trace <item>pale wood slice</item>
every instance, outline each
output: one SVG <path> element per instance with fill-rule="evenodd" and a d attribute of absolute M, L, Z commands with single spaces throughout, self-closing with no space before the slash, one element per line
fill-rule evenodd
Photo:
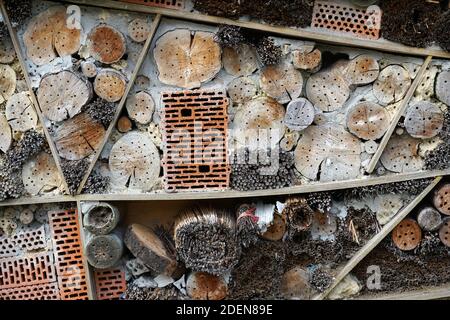
<path fill-rule="evenodd" d="M 59 188 L 62 182 L 60 175 L 55 162 L 52 156 L 46 152 L 42 152 L 33 159 L 25 163 L 22 172 L 22 179 L 26 191 L 32 195 L 36 195 L 51 191 L 57 188 Z"/>
<path fill-rule="evenodd" d="M 149 88 L 151 83 L 150 80 L 147 76 L 143 75 L 138 75 L 135 80 L 134 85 L 137 91 L 150 89 Z"/>
<path fill-rule="evenodd" d="M 0 150 L 5 153 L 11 147 L 12 141 L 12 135 L 10 126 L 6 118 L 6 117 L 1 114 L 0 115 Z"/>
<path fill-rule="evenodd" d="M 137 18 L 132 21 L 128 26 L 128 34 L 133 41 L 140 43 L 146 41 L 150 33 L 151 29 L 149 24 L 146 19 Z"/>
<path fill-rule="evenodd" d="M 122 33 L 115 28 L 109 25 L 105 24 L 100 24 L 92 29 L 89 34 L 87 40 L 87 47 L 91 56 L 96 60 L 106 64 L 111 64 L 117 62 L 122 58 L 126 51 L 126 42 L 125 38 Z"/>
<path fill-rule="evenodd" d="M 85 248 L 86 257 L 90 265 L 98 269 L 105 269 L 114 267 L 118 263 L 122 256 L 123 252 L 123 244 L 121 239 L 115 234 L 108 235 L 95 236 L 89 240 Z"/>
<path fill-rule="evenodd" d="M 83 225 L 86 230 L 93 234 L 98 235 L 108 234 L 115 229 L 120 219 L 120 214 L 119 210 L 115 207 L 107 203 L 99 203 L 91 206 L 84 214 L 83 221 Z"/>
<path fill-rule="evenodd" d="M 155 104 L 153 99 L 149 93 L 142 91 L 133 95 L 127 99 L 126 107 L 129 117 L 134 120 L 138 123 L 143 124 L 148 124 L 152 119 L 153 113 L 155 108 Z"/>
<path fill-rule="evenodd" d="M 84 76 L 91 78 L 95 77 L 97 74 L 97 69 L 96 65 L 92 62 L 88 61 L 85 61 L 81 63 L 81 70 Z"/>
<path fill-rule="evenodd" d="M 319 239 L 323 240 L 328 238 L 336 232 L 337 228 L 337 221 L 335 216 L 325 212 L 323 213 L 318 211 L 314 213 L 311 226 L 311 234 L 314 239 Z"/>
<path fill-rule="evenodd" d="M 364 143 L 364 151 L 368 153 L 369 154 L 373 154 L 377 151 L 378 147 L 378 143 L 372 140 L 369 140 Z"/>
<path fill-rule="evenodd" d="M 360 141 L 341 126 L 336 124 L 328 123 L 321 125 L 313 125 L 307 128 L 298 142 L 295 152 L 295 165 L 298 171 L 308 179 L 326 181 L 342 180 L 355 178 L 359 175 L 361 163 L 360 154 L 361 150 Z M 318 177 L 319 173 L 320 168 L 320 177 Z"/>
<path fill-rule="evenodd" d="M 309 52 L 300 50 L 296 50 L 292 51 L 292 61 L 295 68 L 312 72 L 317 70 L 320 68 L 322 56 L 321 57 L 321 52 L 319 49 L 315 49 Z"/>
<path fill-rule="evenodd" d="M 132 123 L 130 119 L 126 116 L 122 116 L 118 121 L 117 128 L 121 133 L 125 133 L 129 132 L 132 128 Z"/>
<path fill-rule="evenodd" d="M 354 85 L 361 85 L 368 84 L 374 82 L 378 78 L 379 72 L 379 66 L 377 61 L 375 58 L 368 55 L 360 55 L 351 60 L 348 64 L 345 72 L 344 76 L 348 83 Z"/>
<path fill-rule="evenodd" d="M 66 7 L 57 5 L 49 8 L 45 11 L 39 14 L 33 18 L 28 25 L 23 37 L 27 55 L 33 63 L 39 66 L 51 62 L 57 55 L 62 56 L 70 55 L 76 53 L 80 47 L 81 30 L 68 28 L 66 22 L 68 17 L 66 13 Z"/>
<path fill-rule="evenodd" d="M 226 47 L 223 49 L 222 60 L 225 71 L 230 74 L 237 77 L 244 76 L 248 76 L 254 73 L 258 67 L 256 51 L 252 46 L 243 43 L 236 48 Z"/>
<path fill-rule="evenodd" d="M 407 218 L 403 220 L 398 224 L 392 232 L 392 239 L 395 245 L 400 249 L 404 251 L 409 251 L 415 249 L 419 245 L 422 238 L 422 232 L 419 225 L 415 220 Z"/>
<path fill-rule="evenodd" d="M 450 215 L 450 184 L 444 184 L 444 185 L 440 187 L 434 192 L 433 203 L 436 209 L 443 214 L 448 215 Z"/>
<path fill-rule="evenodd" d="M 437 76 L 436 81 L 436 87 L 435 89 L 437 98 L 448 106 L 450 106 L 450 71 L 443 71 Z"/>
<path fill-rule="evenodd" d="M 112 174 L 112 178 L 116 185 L 124 188 L 128 187 L 132 189 L 138 189 L 144 191 L 150 190 L 155 184 L 160 172 L 160 156 L 158 151 L 148 134 L 133 131 L 128 133 L 116 142 L 112 148 L 109 159 L 110 170 Z"/>
<path fill-rule="evenodd" d="M 310 125 L 312 124 L 315 115 L 315 111 L 313 105 L 307 99 L 303 98 L 299 98 L 291 101 L 288 105 L 286 110 L 286 114 L 284 119 L 284 123 L 289 129 L 299 131 L 306 129 Z"/>
<path fill-rule="evenodd" d="M 264 233 L 261 234 L 261 237 L 266 240 L 275 241 L 280 241 L 283 237 L 287 230 L 287 223 L 286 218 L 285 216 L 281 216 L 278 214 L 274 214 L 274 216 L 273 220 L 271 224 Z"/>
<path fill-rule="evenodd" d="M 252 99 L 257 93 L 257 88 L 254 82 L 251 78 L 245 77 L 240 77 L 233 80 L 229 83 L 227 88 L 228 94 L 231 99 L 232 103 L 237 104 L 242 104 Z"/>
<path fill-rule="evenodd" d="M 22 209 L 19 216 L 19 220 L 22 224 L 26 225 L 29 225 L 34 219 L 34 215 L 32 210 L 28 209 Z"/>
<path fill-rule="evenodd" d="M 222 276 L 217 276 L 209 274 L 205 272 L 191 272 L 187 278 L 186 285 L 186 291 L 189 297 L 196 300 L 220 300 L 225 299 L 228 293 L 228 286 L 225 280 Z"/>
<path fill-rule="evenodd" d="M 8 65 L 6 65 L 0 64 L 0 104 L 6 101 L 14 94 L 16 87 L 16 82 L 17 80 L 15 71 Z"/>
<path fill-rule="evenodd" d="M 281 283 L 281 293 L 285 299 L 294 300 L 309 300 L 313 294 L 313 290 L 309 283 L 309 276 L 308 272 L 301 267 L 297 266 L 284 273 Z"/>
<path fill-rule="evenodd" d="M 154 56 L 157 66 L 159 74 L 159 80 L 163 83 L 190 89 L 200 87 L 201 83 L 212 80 L 221 69 L 221 51 L 220 47 L 214 40 L 214 33 L 198 31 L 191 33 L 191 31 L 186 29 L 177 29 L 163 34 L 157 41 L 154 51 Z"/>
<path fill-rule="evenodd" d="M 303 85 L 303 79 L 301 73 L 290 64 L 280 64 L 267 66 L 261 71 L 259 82 L 261 89 L 269 96 L 275 99 L 280 103 L 286 103 L 300 96 Z"/>
<path fill-rule="evenodd" d="M 426 101 L 420 101 L 410 105 L 406 113 L 404 123 L 407 132 L 413 137 L 417 138 L 426 139 L 434 137 L 440 133 L 443 127 L 444 121 L 444 115 L 440 108 L 436 104 Z"/>
<path fill-rule="evenodd" d="M 161 274 L 171 276 L 177 271 L 178 267 L 177 261 L 172 252 L 168 250 L 165 243 L 157 236 L 153 230 L 145 226 L 138 224 L 131 224 L 128 228 L 125 234 L 124 241 L 125 244 L 132 254 L 141 261 L 156 274 Z"/>
<path fill-rule="evenodd" d="M 94 120 L 86 113 L 81 113 L 78 115 L 62 123 L 61 126 L 56 129 L 54 136 L 54 141 L 59 155 L 63 158 L 69 160 L 80 160 L 85 158 L 95 152 L 105 136 L 105 128 L 101 124 Z"/>
<path fill-rule="evenodd" d="M 13 62 L 16 57 L 16 53 L 13 45 L 11 40 L 9 36 L 7 36 L 2 39 L 0 39 L 0 63 L 3 64 L 9 64 Z"/>
<path fill-rule="evenodd" d="M 123 97 L 126 87 L 127 80 L 123 74 L 113 69 L 103 69 L 97 73 L 94 83 L 94 90 L 97 95 L 103 99 L 109 102 L 117 102 Z"/>
<path fill-rule="evenodd" d="M 246 138 L 253 142 L 252 139 L 256 139 L 256 135 L 258 134 L 258 130 L 272 130 L 274 139 L 278 132 L 279 134 L 279 139 L 275 139 L 279 141 L 282 137 L 282 133 L 284 132 L 284 126 L 283 122 L 285 114 L 283 106 L 273 99 L 268 97 L 258 97 L 246 103 L 243 107 L 238 109 L 235 115 L 232 126 L 236 130 L 235 139 L 241 144 L 246 145 Z"/>
<path fill-rule="evenodd" d="M 421 209 L 418 215 L 417 220 L 421 228 L 426 231 L 433 231 L 438 230 L 442 223 L 441 213 L 432 207 L 426 207 L 422 209 Z"/>
<path fill-rule="evenodd" d="M 388 223 L 400 210 L 403 207 L 404 201 L 401 194 L 379 194 L 373 199 L 368 199 L 365 201 L 371 211 L 376 213 L 376 218 L 380 225 L 384 225 Z"/>
<path fill-rule="evenodd" d="M 445 218 L 443 221 L 443 223 L 439 231 L 439 236 L 441 241 L 445 246 L 450 247 L 450 218 Z"/>
<path fill-rule="evenodd" d="M 90 82 L 82 79 L 71 71 L 62 71 L 58 73 L 46 75 L 42 78 L 37 92 L 37 96 L 42 112 L 47 119 L 54 121 L 62 121 L 68 118 L 72 118 L 81 111 L 82 107 L 92 98 L 92 87 Z"/>
<path fill-rule="evenodd" d="M 325 112 L 330 112 L 341 108 L 350 96 L 350 90 L 347 83 L 340 73 L 335 69 L 331 70 L 325 70 L 312 75 L 308 80 L 306 86 L 306 94 L 308 98 L 316 107 Z"/>
<path fill-rule="evenodd" d="M 280 148 L 285 151 L 290 151 L 295 147 L 300 136 L 301 135 L 297 132 L 293 132 L 293 133 L 286 134 L 280 142 Z"/>
<path fill-rule="evenodd" d="M 408 71 L 404 68 L 398 65 L 390 65 L 382 70 L 379 75 L 373 86 L 373 92 L 375 96 L 382 105 L 386 105 L 400 101 L 404 96 L 408 90 L 411 83 L 411 80 Z"/>
<path fill-rule="evenodd" d="M 389 127 L 390 122 L 390 118 L 389 114 L 385 108 L 372 102 L 366 101 L 357 104 L 350 108 L 348 112 L 346 121 L 349 131 L 358 137 L 365 140 L 376 140 L 382 137 Z"/>
<path fill-rule="evenodd" d="M 22 92 L 14 95 L 9 99 L 6 105 L 6 117 L 12 129 L 16 131 L 23 132 L 32 129 L 36 127 L 38 121 L 38 117 L 36 112 L 33 106 L 29 92 Z"/>
<path fill-rule="evenodd" d="M 390 139 L 380 158 L 380 160 L 384 167 L 389 170 L 395 172 L 412 172 L 421 170 L 423 166 L 423 161 L 419 154 L 419 148 L 420 140 L 413 138 L 407 134 L 400 135 L 402 136 L 393 135 Z"/>

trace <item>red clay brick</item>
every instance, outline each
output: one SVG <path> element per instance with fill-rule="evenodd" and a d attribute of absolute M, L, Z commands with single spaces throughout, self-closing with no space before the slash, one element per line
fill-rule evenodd
<path fill-rule="evenodd" d="M 94 274 L 96 287 L 97 299 L 100 300 L 114 300 L 119 299 L 121 295 L 126 291 L 126 285 L 125 274 L 123 270 L 119 268 L 114 269 L 100 270 L 95 270 Z"/>
<path fill-rule="evenodd" d="M 60 300 L 59 290 L 56 282 L 49 282 L 51 283 L 46 283 L 20 287 L 0 290 L 0 300 Z"/>
<path fill-rule="evenodd" d="M 122 2 L 126 2 L 131 3 L 140 4 L 148 6 L 152 6 L 159 7 L 175 9 L 180 9 L 184 8 L 185 2 L 184 0 L 121 0 Z"/>

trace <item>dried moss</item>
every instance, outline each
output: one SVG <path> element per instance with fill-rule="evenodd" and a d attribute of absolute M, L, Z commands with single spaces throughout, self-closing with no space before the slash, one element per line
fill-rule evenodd
<path fill-rule="evenodd" d="M 23 164 L 34 156 L 41 152 L 45 148 L 46 144 L 45 137 L 41 134 L 33 130 L 28 130 L 30 131 L 25 132 L 22 138 L 12 148 L 7 151 L 6 156 L 5 166 L 10 170 L 18 170 L 22 168 Z"/>
<path fill-rule="evenodd" d="M 12 24 L 16 26 L 25 24 L 27 19 L 31 16 L 32 12 L 32 7 L 31 0 L 3 0 L 9 17 Z"/>
<path fill-rule="evenodd" d="M 441 48 L 445 50 L 450 51 L 450 35 L 449 37 L 450 31 L 450 11 L 447 11 L 447 12 L 441 15 L 441 16 L 435 24 L 434 37 L 437 43 Z"/>
<path fill-rule="evenodd" d="M 103 176 L 96 172 L 93 172 L 89 177 L 83 189 L 83 193 L 94 194 L 106 194 L 109 188 L 109 181 L 110 181 L 109 177 Z"/>

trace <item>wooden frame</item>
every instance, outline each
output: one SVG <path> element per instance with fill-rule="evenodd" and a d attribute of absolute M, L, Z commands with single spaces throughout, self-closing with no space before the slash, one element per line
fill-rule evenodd
<path fill-rule="evenodd" d="M 356 297 L 354 300 L 428 300 L 450 298 L 450 284 L 447 283 L 441 286 L 429 287 L 421 288 L 421 289 L 402 292 L 396 293 L 381 293 L 367 294 Z"/>

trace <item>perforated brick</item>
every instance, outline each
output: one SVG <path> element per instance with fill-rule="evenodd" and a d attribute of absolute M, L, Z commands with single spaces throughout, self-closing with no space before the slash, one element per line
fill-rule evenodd
<path fill-rule="evenodd" d="M 94 273 L 96 287 L 97 299 L 102 300 L 112 300 L 119 299 L 121 295 L 126 291 L 126 285 L 125 274 L 123 270 L 119 268 L 114 269 L 100 270 L 96 270 Z"/>
<path fill-rule="evenodd" d="M 0 290 L 0 300 L 60 300 L 60 297 L 57 282 L 50 282 L 52 283 L 34 285 Z"/>
<path fill-rule="evenodd" d="M 76 209 L 64 211 L 52 211 L 48 212 L 50 229 L 52 236 L 52 240 L 55 259 L 56 269 L 61 298 L 64 300 L 75 300 L 88 299 L 88 293 L 86 277 L 86 271 L 82 259 L 83 251 L 81 241 L 80 230 L 78 222 L 78 214 Z"/>
<path fill-rule="evenodd" d="M 11 238 L 5 236 L 1 236 L 0 239 L 0 258 L 3 258 L 15 256 L 19 255 L 21 251 L 18 247 L 16 247 Z"/>
<path fill-rule="evenodd" d="M 13 244 L 24 251 L 29 251 L 41 249 L 46 248 L 45 229 L 44 225 L 43 225 L 36 229 L 28 229 L 24 231 L 15 233 L 12 237 Z"/>
<path fill-rule="evenodd" d="M 22 286 L 41 284 L 46 284 L 50 282 L 56 282 L 57 280 L 53 256 L 51 252 L 44 252 L 46 253 L 30 254 L 26 256 L 1 259 L 0 262 L 0 289 L 11 288 Z"/>
<path fill-rule="evenodd" d="M 180 9 L 184 8 L 185 2 L 184 0 L 122 0 L 120 1 L 125 2 L 139 4 L 150 6 L 160 7 L 176 9 Z"/>
<path fill-rule="evenodd" d="M 166 190 L 170 191 L 194 189 L 224 189 L 228 187 L 230 170 L 227 154 L 228 117 L 227 113 L 228 99 L 224 90 L 196 90 L 191 91 L 163 92 L 162 99 L 164 107 L 162 115 L 164 181 Z"/>
<path fill-rule="evenodd" d="M 382 13 L 380 8 L 374 5 L 367 8 L 367 10 L 361 9 L 345 4 L 341 4 L 325 1 L 315 1 L 311 26 L 314 28 L 326 29 L 332 31 L 341 32 L 353 35 L 357 37 L 369 39 L 378 39 L 380 35 L 381 15 Z"/>

